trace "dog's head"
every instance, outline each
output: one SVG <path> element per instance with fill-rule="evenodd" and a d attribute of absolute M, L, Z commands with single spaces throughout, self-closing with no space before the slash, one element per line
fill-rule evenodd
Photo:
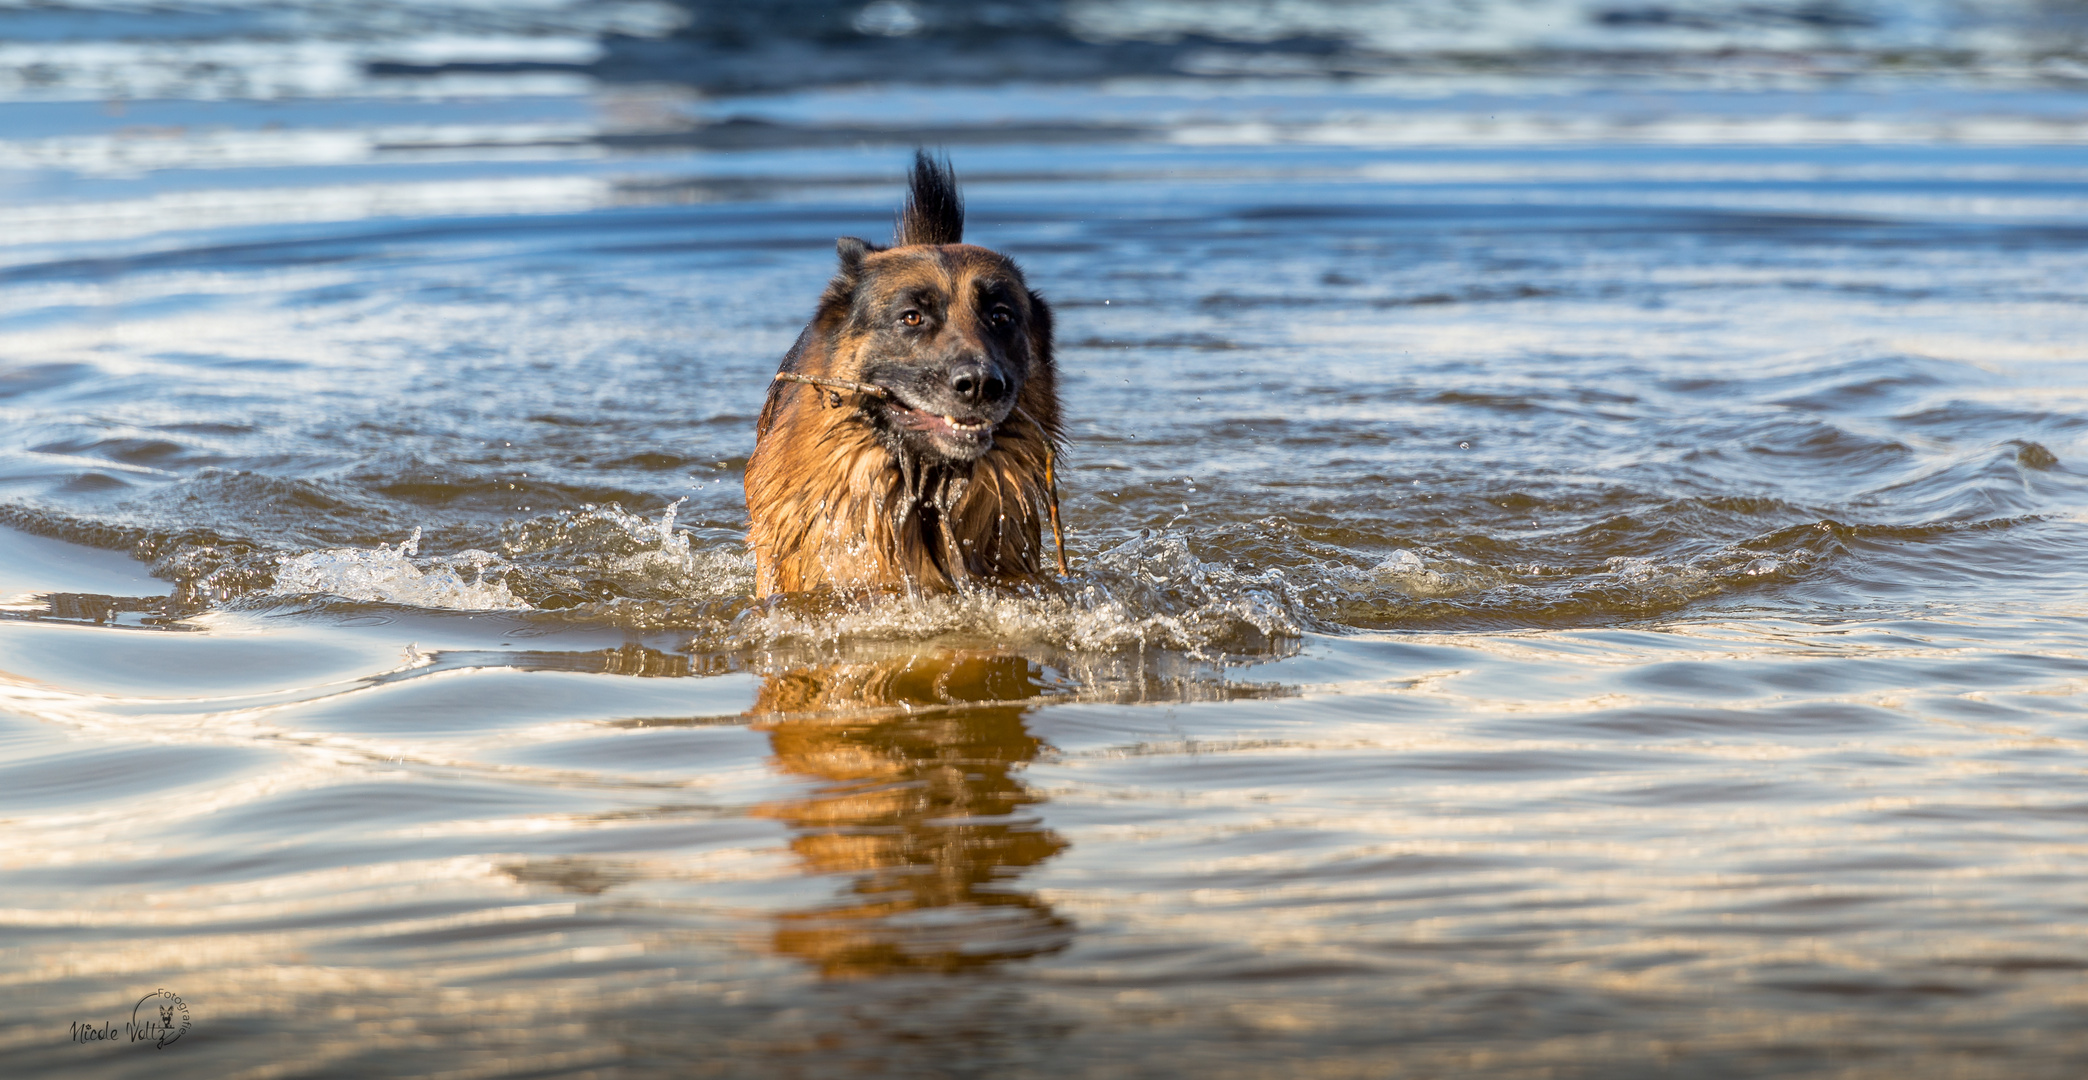
<path fill-rule="evenodd" d="M 813 331 L 826 333 L 831 374 L 881 386 L 890 396 L 864 402 L 864 415 L 891 452 L 932 461 L 964 462 L 977 459 L 992 447 L 996 428 L 1009 418 L 1030 383 L 1049 379 L 1051 316 L 1043 299 L 1029 290 L 1016 263 L 997 252 L 962 243 L 963 206 L 949 165 L 918 154 L 895 245 L 885 249 L 849 236 L 836 242 L 841 264 L 823 299 Z"/>
<path fill-rule="evenodd" d="M 804 331 L 784 358 L 760 414 L 746 485 L 758 591 L 764 596 L 820 588 L 956 587 L 972 580 L 1018 585 L 1041 582 L 1041 520 L 1056 511 L 1053 464 L 1060 433 L 1050 309 L 1007 256 L 962 242 L 963 209 L 950 168 L 917 154 L 895 244 L 887 248 L 849 237 L 836 242 L 841 264 Z"/>

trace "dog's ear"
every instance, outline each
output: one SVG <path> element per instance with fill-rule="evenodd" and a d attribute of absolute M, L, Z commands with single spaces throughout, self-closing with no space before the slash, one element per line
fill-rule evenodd
<path fill-rule="evenodd" d="M 844 310 L 851 302 L 862 272 L 862 262 L 869 253 L 884 250 L 859 238 L 844 236 L 836 239 L 836 249 L 839 261 L 838 271 L 822 295 L 821 310 Z"/>
<path fill-rule="evenodd" d="M 1038 369 L 1047 369 L 1053 366 L 1053 347 L 1054 317 L 1050 307 L 1042 295 L 1034 290 L 1028 292 L 1031 311 L 1029 322 L 1029 333 L 1032 364 Z"/>
<path fill-rule="evenodd" d="M 880 249 L 857 237 L 843 236 L 836 239 L 836 247 L 842 273 L 853 276 L 857 271 L 863 258 L 869 253 Z"/>

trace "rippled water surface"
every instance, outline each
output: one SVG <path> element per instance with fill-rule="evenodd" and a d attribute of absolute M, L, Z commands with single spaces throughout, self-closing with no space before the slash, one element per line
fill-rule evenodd
<path fill-rule="evenodd" d="M 2088 69 L 2074 8 L 1045 4 L 732 7 L 698 4 L 0 8 L 0 1041 L 10 1073 L 97 1076 L 2076 1077 L 2088 1068 Z M 1057 309 L 1070 443 L 1060 465 L 1073 574 L 1055 594 L 753 605 L 741 479 L 764 386 L 832 269 L 835 236 L 885 237 L 913 145 L 946 147 L 971 202 L 969 238 L 1013 254 Z M 128 1041 L 134 1006 L 161 988 L 182 1001 L 166 1048 Z"/>

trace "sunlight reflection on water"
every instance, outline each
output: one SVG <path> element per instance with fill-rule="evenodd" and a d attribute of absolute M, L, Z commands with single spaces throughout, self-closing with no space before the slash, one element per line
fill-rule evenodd
<path fill-rule="evenodd" d="M 1959 5 L 1000 5 L 711 5 L 0 11 L 0 184 L 0 970 L 0 1046 L 28 1075 L 1307 1075 L 2073 1077 L 2084 1064 L 2081 911 L 2088 420 L 2080 273 L 2088 157 L 2078 28 L 2058 8 L 2003 15 Z M 1071 432 L 1062 474 L 1074 569 L 1063 595 L 751 602 L 741 478 L 763 386 L 831 269 L 833 237 L 887 232 L 899 165 L 913 143 L 947 146 L 968 186 L 974 239 L 1013 253 L 1056 306 Z M 72 1039 L 160 986 L 181 994 L 196 1026 L 165 1052 Z M 926 84 L 884 82 L 902 57 Z"/>

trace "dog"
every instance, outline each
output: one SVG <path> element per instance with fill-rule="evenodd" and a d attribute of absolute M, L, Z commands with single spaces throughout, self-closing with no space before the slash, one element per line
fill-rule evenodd
<path fill-rule="evenodd" d="M 818 590 L 947 592 L 976 585 L 1016 587 L 1044 584 L 1042 526 L 1048 516 L 1064 574 L 1063 544 L 1058 532 L 1054 461 L 1062 439 L 1050 307 L 1005 254 L 963 243 L 964 207 L 951 165 L 917 151 L 893 246 L 883 248 L 851 236 L 836 240 L 839 267 L 769 387 L 745 477 L 757 598 Z"/>

